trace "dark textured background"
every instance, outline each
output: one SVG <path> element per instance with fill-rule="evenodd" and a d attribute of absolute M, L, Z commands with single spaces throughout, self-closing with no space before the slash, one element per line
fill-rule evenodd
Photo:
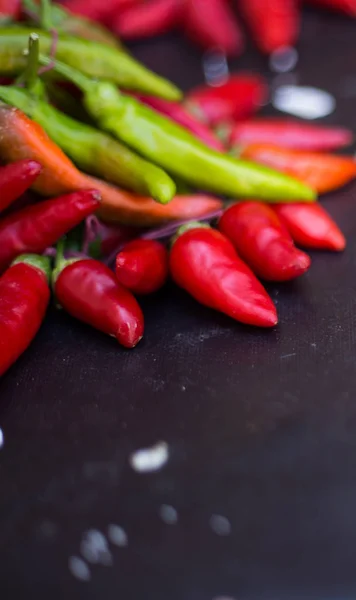
<path fill-rule="evenodd" d="M 313 265 L 308 275 L 295 283 L 268 287 L 279 309 L 280 326 L 272 332 L 260 332 L 237 324 L 202 307 L 171 287 L 144 302 L 147 326 L 145 339 L 134 352 L 122 351 L 115 342 L 53 309 L 32 347 L 0 382 L 0 424 L 6 440 L 0 455 L 0 598 L 135 600 L 211 600 L 216 596 L 243 598 L 354 598 L 356 594 L 356 345 L 356 183 L 325 200 L 325 204 L 347 235 L 349 247 L 343 255 L 313 253 Z M 309 11 L 304 21 L 297 75 L 299 83 L 319 86 L 335 93 L 338 109 L 326 121 L 356 128 L 356 23 L 343 18 Z M 139 44 L 133 50 L 146 63 L 187 89 L 203 79 L 199 53 L 178 37 Z M 68 556 L 77 555 L 83 532 L 90 528 L 105 530 L 110 522 L 124 526 L 130 540 L 127 549 L 113 548 L 113 567 L 92 566 L 90 583 L 79 583 L 68 571 Z M 129 452 L 162 439 L 169 443 L 170 461 L 161 472 L 140 476 L 127 465 Z M 212 513 L 225 515 L 231 523 L 231 536 L 219 538 L 208 525 Z M 265 60 L 252 48 L 235 66 L 268 72 Z M 162 523 L 157 512 L 162 503 L 174 505 L 180 517 L 177 526 Z"/>

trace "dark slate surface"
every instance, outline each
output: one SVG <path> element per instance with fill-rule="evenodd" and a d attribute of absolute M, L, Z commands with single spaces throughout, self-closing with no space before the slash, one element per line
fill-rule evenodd
<path fill-rule="evenodd" d="M 195 304 L 185 294 L 169 287 L 144 303 L 147 326 L 145 341 L 132 353 L 119 349 L 115 342 L 53 310 L 31 348 L 0 382 L 0 424 L 6 441 L 0 455 L 0 598 L 135 600 L 211 600 L 216 597 L 249 598 L 354 598 L 356 594 L 356 333 L 356 184 L 326 199 L 324 203 L 348 236 L 348 249 L 342 256 L 314 252 L 311 272 L 297 283 L 269 287 L 279 309 L 280 326 L 272 332 L 252 331 Z M 337 111 L 326 120 L 356 128 L 356 48 L 355 23 L 339 17 L 308 12 L 304 23 L 297 77 L 300 83 L 320 86 L 337 95 Z M 203 80 L 199 52 L 177 37 L 136 45 L 135 52 L 141 59 L 186 88 Z M 126 549 L 110 545 L 113 566 L 90 565 L 91 581 L 82 583 L 69 572 L 68 557 L 78 555 L 82 536 L 89 528 L 106 532 L 109 523 L 123 526 L 129 538 Z M 162 471 L 148 475 L 137 474 L 129 466 L 128 457 L 131 451 L 164 439 L 170 447 L 170 461 Z M 236 66 L 266 70 L 266 62 L 252 47 Z M 229 536 L 218 536 L 210 527 L 211 514 L 226 516 L 232 528 Z M 178 524 L 166 525 L 157 514 L 162 503 L 172 505 L 178 512 Z"/>

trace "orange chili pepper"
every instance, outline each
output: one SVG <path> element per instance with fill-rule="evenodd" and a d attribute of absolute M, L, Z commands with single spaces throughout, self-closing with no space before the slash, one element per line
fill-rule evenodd
<path fill-rule="evenodd" d="M 293 176 L 308 185 L 320 194 L 328 192 L 339 188 L 352 180 L 356 175 L 356 163 L 351 157 L 332 154 L 291 150 L 268 144 L 250 144 L 243 149 L 240 155 L 244 158 L 266 165 L 289 175 Z"/>
<path fill-rule="evenodd" d="M 207 195 L 185 196 L 177 196 L 168 204 L 164 206 L 157 203 L 151 198 L 138 196 L 122 190 L 101 180 L 89 176 L 79 171 L 70 160 L 55 143 L 51 140 L 40 126 L 31 120 L 21 111 L 0 103 L 0 156 L 9 162 L 28 158 L 36 160 L 42 165 L 42 171 L 32 188 L 43 196 L 54 196 L 77 190 L 94 189 L 100 191 L 102 202 L 98 215 L 107 221 L 140 226 L 158 225 L 171 220 L 196 219 L 221 208 L 220 200 Z"/>

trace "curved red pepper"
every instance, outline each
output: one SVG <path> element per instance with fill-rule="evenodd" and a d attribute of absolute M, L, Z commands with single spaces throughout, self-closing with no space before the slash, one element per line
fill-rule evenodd
<path fill-rule="evenodd" d="M 0 212 L 9 206 L 12 202 L 20 197 L 32 184 L 40 173 L 41 171 L 41 165 L 36 161 L 28 159 L 24 159 L 17 162 L 12 163 L 0 168 Z"/>
<path fill-rule="evenodd" d="M 228 55 L 238 55 L 242 53 L 244 49 L 244 37 L 242 31 L 236 18 L 231 10 L 227 0 L 186 0 L 185 5 L 184 23 L 186 31 L 192 40 L 199 43 L 205 49 L 217 48 Z"/>
<path fill-rule="evenodd" d="M 144 320 L 142 312 L 135 298 L 131 293 L 118 283 L 113 272 L 106 266 L 98 261 L 91 259 L 85 259 L 65 264 L 54 282 L 54 291 L 61 306 L 74 317 L 105 333 L 115 337 L 120 344 L 128 348 L 136 346 L 143 336 L 144 328 Z"/>
<path fill-rule="evenodd" d="M 300 24 L 300 9 L 298 0 L 240 0 L 239 5 L 259 49 L 268 54 L 274 51 L 287 46 L 293 46 L 297 40 Z"/>
<path fill-rule="evenodd" d="M 138 239 L 127 243 L 124 247 L 118 254 L 116 258 L 116 276 L 120 284 L 121 284 L 135 294 L 149 294 L 153 293 L 162 287 L 168 278 L 168 253 L 166 247 L 161 243 L 155 240 L 150 240 Z"/>
<path fill-rule="evenodd" d="M 287 205 L 283 204 L 273 206 L 277 214 L 288 230 L 296 243 L 304 247 L 309 248 L 340 251 L 344 250 L 346 243 L 345 237 L 337 225 L 320 204 L 316 203 L 307 206 L 303 203 L 295 203 Z"/>
<path fill-rule="evenodd" d="M 24 255 L 17 260 L 0 278 L 0 376 L 4 374 L 26 349 L 34 338 L 44 318 L 50 297 L 48 282 L 50 267 L 48 258 L 28 255 Z"/>
<path fill-rule="evenodd" d="M 123 11 L 118 11 L 113 23 L 113 30 L 125 39 L 140 39 L 165 33 L 171 29 L 180 20 L 182 13 L 182 0 L 150 0 L 147 2 L 135 4 L 131 7 Z"/>
<path fill-rule="evenodd" d="M 94 190 L 87 190 L 76 192 L 54 199 L 44 201 L 11 214 L 0 222 L 0 271 L 4 270 L 17 255 L 27 252 L 42 253 L 49 246 L 53 245 L 59 238 L 81 222 L 86 217 L 98 208 L 100 204 L 100 195 Z"/>
<path fill-rule="evenodd" d="M 252 201 L 238 203 L 227 209 L 222 216 L 219 222 L 218 228 L 233 244 L 239 254 L 259 277 L 272 281 L 284 281 L 294 279 L 308 270 L 311 262 L 309 256 L 295 247 L 292 238 L 273 210 L 265 204 Z"/>
<path fill-rule="evenodd" d="M 202 304 L 226 314 L 239 322 L 262 327 L 274 327 L 278 321 L 275 306 L 265 290 L 249 268 L 238 256 L 232 244 L 223 234 L 207 226 L 192 223 L 189 230 L 185 226 L 178 231 L 178 238 L 174 241 L 170 256 L 170 271 L 174 281 Z"/>

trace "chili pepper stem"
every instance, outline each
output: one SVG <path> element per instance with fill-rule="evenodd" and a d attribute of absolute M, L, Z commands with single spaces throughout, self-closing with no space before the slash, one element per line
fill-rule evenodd
<path fill-rule="evenodd" d="M 188 223 L 186 223 L 178 228 L 174 236 L 172 237 L 171 242 L 171 246 L 174 246 L 173 245 L 178 238 L 179 237 L 186 232 L 193 229 L 200 228 L 205 228 L 209 229 L 211 228 L 209 224 L 207 223 L 196 221 L 192 221 Z"/>
<path fill-rule="evenodd" d="M 69 265 L 84 259 L 82 258 L 76 257 L 68 259 L 65 258 L 64 254 L 66 243 L 66 237 L 62 237 L 59 241 L 56 246 L 56 252 L 55 267 L 52 272 L 51 282 L 53 290 L 55 285 L 58 277 L 63 270 L 65 268 Z"/>
<path fill-rule="evenodd" d="M 43 272 L 46 278 L 49 283 L 51 276 L 51 269 L 50 258 L 45 256 L 41 256 L 36 254 L 22 254 L 15 259 L 12 263 L 12 266 L 16 264 L 23 263 L 27 264 Z"/>
<path fill-rule="evenodd" d="M 61 62 L 57 60 L 55 61 L 41 54 L 40 53 L 39 58 L 40 65 L 48 66 L 52 66 L 54 71 L 62 75 L 67 79 L 75 84 L 78 88 L 84 92 L 88 92 L 92 89 L 93 85 L 89 78 L 70 66 Z"/>
<path fill-rule="evenodd" d="M 28 40 L 27 61 L 26 67 L 21 75 L 16 80 L 17 85 L 23 85 L 27 88 L 29 92 L 36 94 L 34 95 L 43 96 L 44 94 L 44 88 L 42 82 L 38 79 L 39 56 L 39 37 L 37 33 L 31 33 Z"/>

